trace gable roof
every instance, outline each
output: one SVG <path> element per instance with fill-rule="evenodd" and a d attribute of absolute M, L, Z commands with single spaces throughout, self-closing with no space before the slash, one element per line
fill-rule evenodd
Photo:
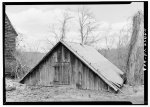
<path fill-rule="evenodd" d="M 123 80 L 120 75 L 123 75 L 124 73 L 108 60 L 97 51 L 97 50 L 90 46 L 84 45 L 83 45 L 76 43 L 69 42 L 59 41 L 47 54 L 39 63 L 38 65 L 48 56 L 57 45 L 61 43 L 66 47 L 73 53 L 85 64 L 100 77 L 111 87 L 116 91 L 122 86 L 123 82 Z M 21 80 L 22 81 L 26 76 Z M 34 70 L 29 71 L 31 72 Z M 33 70 L 35 68 L 34 66 Z"/>

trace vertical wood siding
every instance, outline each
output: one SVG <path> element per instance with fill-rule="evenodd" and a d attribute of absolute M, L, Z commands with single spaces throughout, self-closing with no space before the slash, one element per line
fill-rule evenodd
<path fill-rule="evenodd" d="M 95 73 L 90 69 L 81 61 L 73 54 L 66 48 L 62 45 L 60 45 L 56 47 L 56 48 L 42 64 L 36 69 L 34 70 L 37 72 L 32 73 L 25 81 L 26 84 L 39 85 L 47 86 L 54 85 L 70 85 L 80 89 L 100 90 L 106 90 L 108 89 L 108 85 Z"/>
<path fill-rule="evenodd" d="M 5 74 L 11 74 L 11 76 L 16 69 L 16 60 L 14 56 L 14 52 L 16 51 L 15 47 L 16 49 L 16 40 L 17 34 L 12 25 L 6 14 L 5 15 L 5 26 L 4 31 L 5 29 L 4 42 L 5 40 L 4 45 L 4 50 L 5 64 Z"/>
<path fill-rule="evenodd" d="M 16 40 L 17 34 L 14 29 L 10 21 L 7 16 L 6 14 L 5 17 L 5 48 L 4 46 L 5 50 L 5 57 L 8 61 L 12 61 L 15 60 L 13 53 L 15 52 L 16 44 Z"/>

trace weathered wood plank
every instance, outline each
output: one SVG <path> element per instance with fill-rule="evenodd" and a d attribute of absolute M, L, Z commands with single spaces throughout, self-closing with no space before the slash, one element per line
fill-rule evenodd
<path fill-rule="evenodd" d="M 86 68 L 87 72 L 86 75 L 87 73 L 87 89 L 90 89 L 89 86 L 90 83 L 89 82 L 90 78 L 89 80 L 89 68 Z"/>
<path fill-rule="evenodd" d="M 98 81 L 99 77 L 96 75 L 95 81 L 96 85 L 96 90 L 98 90 Z"/>
<path fill-rule="evenodd" d="M 78 61 L 79 60 L 75 59 L 75 67 L 74 68 L 75 72 L 74 76 L 76 76 L 74 78 L 76 86 L 78 84 L 80 84 L 80 79 L 82 79 L 78 76 L 80 75 L 79 72 Z"/>
<path fill-rule="evenodd" d="M 41 71 L 37 70 L 36 74 L 36 78 L 37 82 L 36 85 L 39 85 L 40 79 L 40 72 Z"/>
<path fill-rule="evenodd" d="M 93 71 L 90 70 L 91 74 L 91 88 L 93 91 L 94 87 L 94 76 Z"/>
<path fill-rule="evenodd" d="M 5 64 L 5 74 L 10 74 L 8 73 L 12 74 L 16 68 L 16 66 L 14 66 L 16 62 L 15 56 L 16 46 L 16 40 L 17 34 L 10 21 L 7 15 L 5 13 L 5 29 L 4 27 L 5 31 L 4 39 L 5 41 L 4 47 L 5 51 L 4 49 Z M 7 68 L 9 67 L 13 67 L 15 69 L 9 69 Z M 9 63 L 10 62 L 12 63 Z"/>
<path fill-rule="evenodd" d="M 84 79 L 83 77 L 84 83 L 84 89 L 88 88 L 85 86 L 87 86 L 86 77 L 86 71 L 84 65 L 83 66 L 82 71 L 83 69 L 83 73 Z"/>

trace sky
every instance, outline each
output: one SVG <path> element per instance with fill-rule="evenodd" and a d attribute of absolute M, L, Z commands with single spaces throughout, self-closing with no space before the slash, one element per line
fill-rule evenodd
<path fill-rule="evenodd" d="M 79 42 L 80 36 L 79 38 L 78 24 L 76 18 L 77 20 L 77 10 L 82 6 L 80 5 L 7 5 L 6 8 L 6 13 L 8 16 L 11 22 L 18 33 L 22 35 L 17 38 L 23 38 L 21 43 L 20 41 L 20 46 L 24 46 L 25 43 L 26 45 L 25 50 L 28 51 L 36 51 L 45 52 L 49 50 L 52 46 L 49 44 L 48 40 L 55 42 L 55 40 L 53 34 L 51 34 L 50 30 L 52 25 L 58 25 L 60 23 L 58 22 L 62 20 L 62 14 L 65 10 L 69 11 L 71 15 L 75 17 L 69 24 L 68 26 L 69 30 L 67 34 L 67 39 L 68 41 Z M 119 32 L 121 29 L 129 24 L 131 25 L 131 20 L 134 14 L 139 10 L 143 10 L 143 3 L 141 2 L 132 2 L 131 4 L 117 5 L 85 5 L 85 7 L 89 9 L 93 14 L 96 20 L 97 24 L 99 24 L 99 28 L 98 28 L 97 32 L 100 32 L 98 37 L 102 38 L 105 36 L 116 38 L 118 38 L 117 36 Z M 105 48 L 106 46 L 105 39 L 103 39 L 93 46 L 99 48 Z M 114 42 L 113 47 L 116 47 L 117 41 L 115 38 L 116 42 Z M 113 45 L 110 43 L 109 41 L 109 45 Z"/>

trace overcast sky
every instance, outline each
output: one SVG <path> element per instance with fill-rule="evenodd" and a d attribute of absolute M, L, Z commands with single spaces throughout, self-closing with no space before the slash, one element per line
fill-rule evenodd
<path fill-rule="evenodd" d="M 28 44 L 28 47 L 32 48 L 39 47 L 38 51 L 44 51 L 49 47 L 47 43 L 47 38 L 51 38 L 53 42 L 53 38 L 51 33 L 50 32 L 50 25 L 59 23 L 57 21 L 62 19 L 62 14 L 65 9 L 69 10 L 74 17 L 77 13 L 77 9 L 82 6 L 80 5 L 30 5 L 9 5 L 7 6 L 6 7 L 6 12 L 13 25 L 17 31 L 18 32 L 23 34 L 23 38 L 24 40 L 23 42 Z M 98 31 L 102 33 L 98 36 L 106 36 L 109 28 L 110 30 L 110 27 L 112 31 L 108 32 L 114 36 L 117 36 L 117 32 L 119 32 L 123 27 L 129 23 L 132 18 L 133 15 L 139 10 L 143 10 L 143 3 L 141 2 L 136 2 L 129 4 L 125 5 L 84 5 L 89 8 L 92 13 L 93 11 L 93 13 L 98 24 L 100 24 Z M 70 28 L 68 33 L 66 38 L 70 41 L 75 41 L 79 40 L 78 26 L 76 21 L 75 20 L 71 22 L 70 23 L 69 28 Z M 97 46 L 101 48 L 105 47 L 105 43 L 103 40 L 99 42 Z"/>

